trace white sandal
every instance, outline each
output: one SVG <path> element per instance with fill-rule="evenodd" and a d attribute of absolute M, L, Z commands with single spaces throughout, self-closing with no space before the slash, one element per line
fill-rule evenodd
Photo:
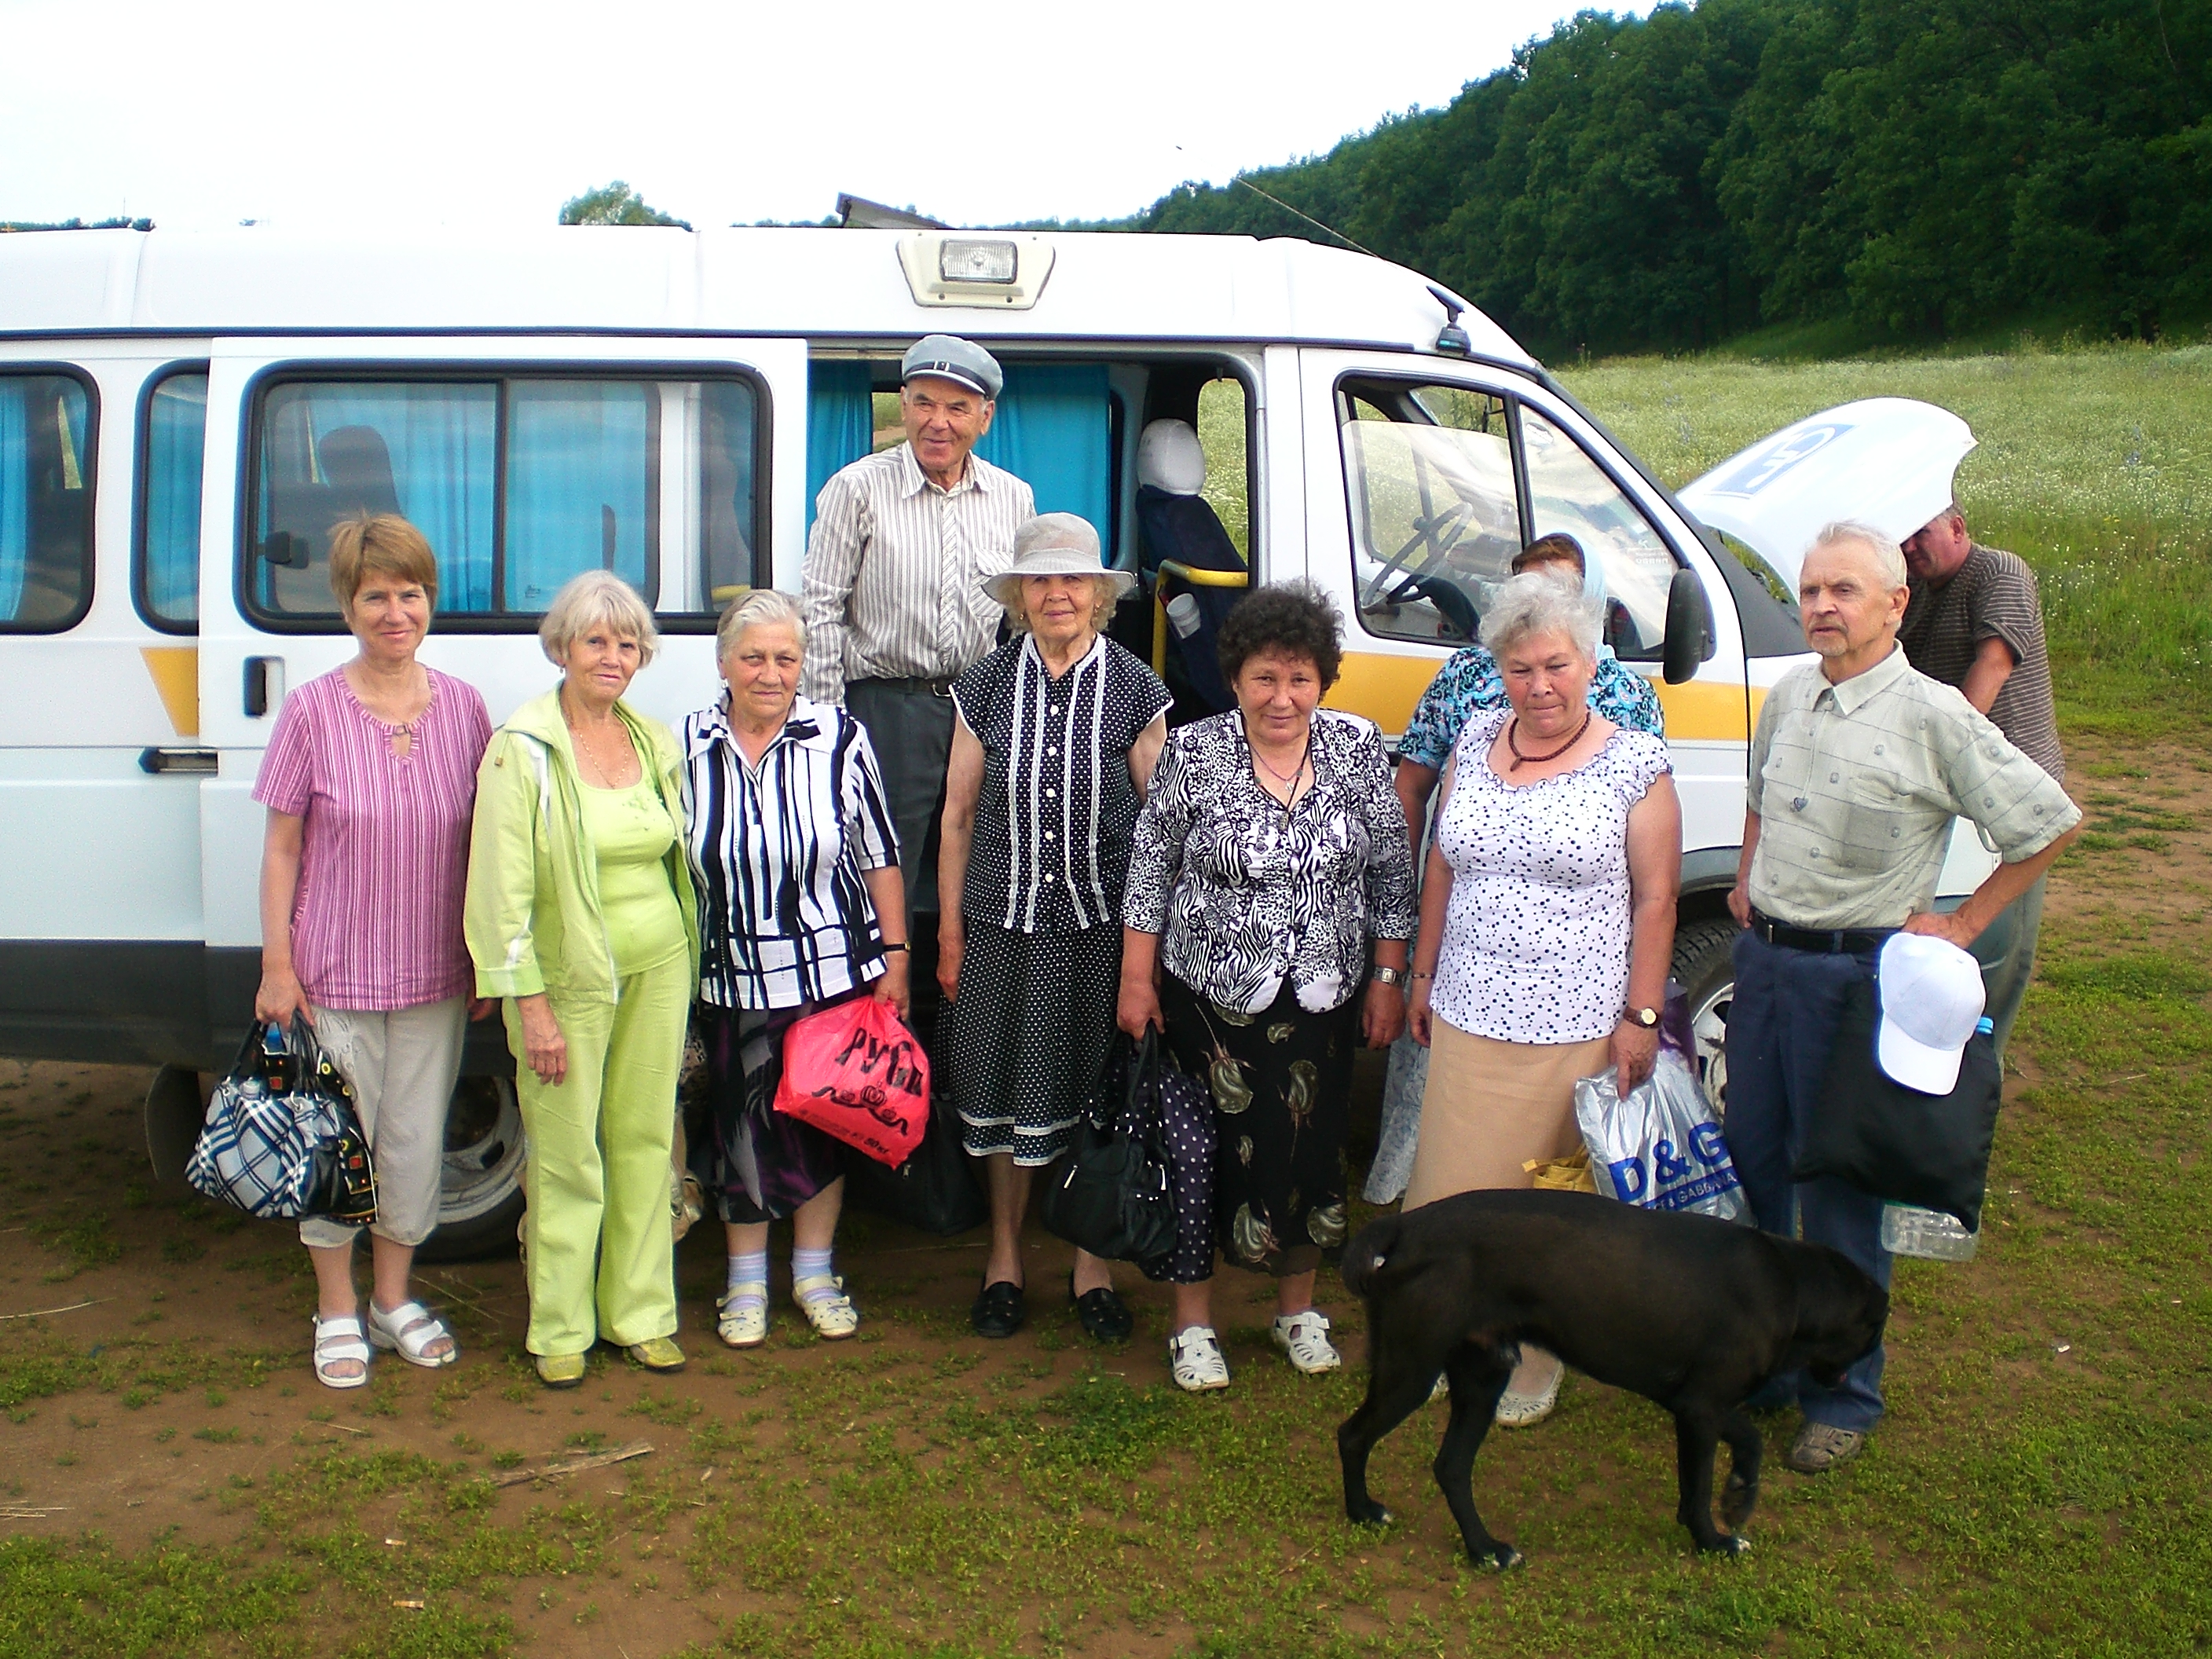
<path fill-rule="evenodd" d="M 1314 1309 L 1293 1315 L 1275 1316 L 1272 1336 L 1276 1346 L 1283 1350 L 1295 1370 L 1304 1375 L 1320 1375 L 1340 1369 L 1343 1359 L 1328 1339 L 1332 1322 Z"/>
<path fill-rule="evenodd" d="M 368 1384 L 371 1348 L 364 1335 L 362 1322 L 358 1315 L 323 1316 L 319 1313 L 313 1317 L 314 1337 L 312 1356 L 313 1368 L 319 1381 L 332 1389 L 351 1389 Z M 358 1363 L 361 1371 L 350 1376 L 333 1374 L 331 1365 L 349 1362 Z"/>
<path fill-rule="evenodd" d="M 1168 1346 L 1172 1376 L 1176 1385 L 1187 1392 L 1202 1392 L 1228 1388 L 1231 1376 L 1215 1332 L 1208 1326 L 1193 1326 L 1170 1337 Z"/>
<path fill-rule="evenodd" d="M 732 1348 L 747 1348 L 764 1343 L 768 1332 L 768 1285 L 763 1283 L 742 1283 L 732 1285 L 715 1303 L 719 1314 L 717 1330 L 720 1341 Z"/>
<path fill-rule="evenodd" d="M 818 1334 L 827 1340 L 840 1340 L 851 1336 L 860 1324 L 860 1316 L 844 1291 L 842 1276 L 820 1273 L 794 1279 L 792 1290 L 793 1301 Z"/>
<path fill-rule="evenodd" d="M 410 1300 L 387 1312 L 378 1308 L 372 1299 L 368 1304 L 368 1337 L 376 1347 L 398 1352 L 410 1363 L 422 1368 L 436 1369 L 455 1364 L 460 1358 L 458 1343 L 441 1319 L 418 1301 Z M 444 1354 L 428 1355 L 425 1351 L 441 1338 L 448 1344 Z"/>
<path fill-rule="evenodd" d="M 1525 1395 L 1508 1390 L 1500 1395 L 1492 1419 L 1498 1427 L 1511 1429 L 1533 1426 L 1546 1419 L 1553 1411 L 1564 1378 L 1565 1366 L 1555 1358 L 1555 1370 L 1549 1385 L 1539 1394 Z"/>

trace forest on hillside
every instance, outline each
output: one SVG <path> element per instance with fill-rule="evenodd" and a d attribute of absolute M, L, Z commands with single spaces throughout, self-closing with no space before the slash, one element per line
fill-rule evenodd
<path fill-rule="evenodd" d="M 1090 228 L 1332 238 L 1300 213 L 1356 244 L 1446 282 L 1525 342 L 1547 354 L 1697 349 L 1770 324 L 1838 322 L 1868 337 L 1955 336 L 2037 316 L 2099 333 L 2148 337 L 2212 317 L 2212 0 L 1705 0 L 1694 7 L 1664 3 L 1642 21 L 1583 11 L 1439 109 L 1392 117 L 1321 156 L 1249 172 L 1225 186 L 1184 185 L 1132 218 Z"/>

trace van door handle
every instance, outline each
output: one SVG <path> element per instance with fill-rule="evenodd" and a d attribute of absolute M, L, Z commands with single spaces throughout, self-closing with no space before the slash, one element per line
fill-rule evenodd
<path fill-rule="evenodd" d="M 283 657 L 257 655 L 245 658 L 243 666 L 243 708 L 247 717 L 257 718 L 266 716 L 274 703 L 281 701 L 283 694 Z"/>

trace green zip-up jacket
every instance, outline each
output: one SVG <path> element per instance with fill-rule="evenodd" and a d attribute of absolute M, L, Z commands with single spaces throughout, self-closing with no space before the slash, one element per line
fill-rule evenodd
<path fill-rule="evenodd" d="M 465 907 L 465 937 L 476 968 L 477 994 L 502 1000 L 546 993 L 557 1001 L 614 1003 L 619 992 L 600 902 L 596 856 L 583 825 L 574 752 L 556 690 L 522 706 L 493 737 L 479 768 Z M 616 711 L 627 725 L 647 778 L 682 827 L 681 752 L 668 728 L 617 702 Z M 680 834 L 665 862 L 684 916 L 694 989 L 697 984 L 701 949 L 696 896 Z"/>

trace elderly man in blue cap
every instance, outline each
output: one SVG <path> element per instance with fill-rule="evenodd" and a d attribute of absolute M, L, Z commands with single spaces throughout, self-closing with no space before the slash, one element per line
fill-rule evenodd
<path fill-rule="evenodd" d="M 1004 375 L 995 358 L 975 343 L 943 334 L 922 338 L 904 356 L 900 398 L 906 441 L 843 467 L 823 487 L 802 573 L 803 611 L 808 631 L 804 690 L 815 702 L 841 702 L 870 730 L 895 817 L 908 909 L 937 910 L 935 830 L 942 808 L 953 727 L 952 680 L 993 649 L 1003 611 L 982 585 L 1011 564 L 1017 528 L 1036 512 L 1030 486 L 971 453 L 991 424 Z M 915 964 L 915 983 L 932 982 L 925 965 Z"/>

